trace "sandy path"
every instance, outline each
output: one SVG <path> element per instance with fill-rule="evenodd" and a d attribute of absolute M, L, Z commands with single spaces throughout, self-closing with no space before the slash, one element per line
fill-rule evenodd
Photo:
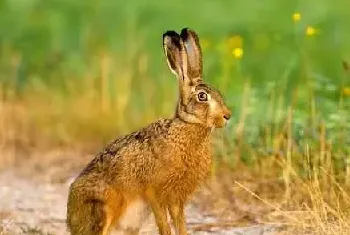
<path fill-rule="evenodd" d="M 39 234 L 37 235 L 51 234 L 62 235 L 67 234 L 65 225 L 66 207 L 66 200 L 69 184 L 69 182 L 62 184 L 51 184 L 39 183 L 27 178 L 22 178 L 17 176 L 10 172 L 0 173 L 0 235 L 25 234 Z M 213 229 L 210 231 L 199 231 L 190 233 L 201 235 L 210 234 L 222 235 L 226 234 L 235 235 L 270 235 L 274 234 L 273 229 L 267 226 L 252 226 L 245 227 L 222 229 Z M 218 221 L 215 218 L 205 215 L 192 205 L 189 205 L 186 210 L 187 220 L 191 229 L 191 224 L 199 224 L 214 223 Z M 157 234 L 154 223 L 153 218 L 150 218 L 149 221 L 142 230 L 142 235 L 153 234 Z"/>

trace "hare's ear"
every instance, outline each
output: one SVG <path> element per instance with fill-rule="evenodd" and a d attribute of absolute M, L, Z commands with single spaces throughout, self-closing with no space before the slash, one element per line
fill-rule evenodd
<path fill-rule="evenodd" d="M 174 31 L 168 31 L 163 34 L 163 44 L 164 52 L 166 56 L 169 68 L 179 79 L 180 80 L 184 80 L 184 76 L 187 72 L 187 57 L 185 54 L 186 52 L 184 48 L 182 40 L 179 34 L 178 34 Z"/>
<path fill-rule="evenodd" d="M 188 67 L 188 75 L 191 80 L 196 83 L 200 82 L 202 79 L 202 53 L 199 41 L 199 38 L 195 31 L 192 30 L 188 28 L 184 28 L 181 32 L 180 36 L 184 43 L 185 48 L 187 53 Z"/>

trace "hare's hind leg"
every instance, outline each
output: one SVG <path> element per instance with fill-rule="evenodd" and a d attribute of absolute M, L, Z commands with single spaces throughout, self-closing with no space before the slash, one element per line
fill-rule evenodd
<path fill-rule="evenodd" d="M 107 235 L 109 226 L 111 222 L 109 218 L 110 216 L 105 213 L 105 207 L 104 203 L 98 200 L 89 200 L 84 203 L 79 202 L 69 206 L 68 211 L 67 225 L 72 235 Z"/>
<path fill-rule="evenodd" d="M 112 226 L 118 218 L 122 212 L 123 208 L 123 201 L 121 197 L 117 198 L 115 196 L 111 197 L 112 193 L 110 193 L 107 198 L 103 201 L 98 199 L 84 199 L 84 197 L 76 197 L 70 196 L 68 201 L 67 220 L 67 225 L 72 235 L 108 235 Z"/>

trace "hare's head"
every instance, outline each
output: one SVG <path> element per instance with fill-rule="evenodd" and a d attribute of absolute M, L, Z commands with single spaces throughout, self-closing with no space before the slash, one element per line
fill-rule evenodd
<path fill-rule="evenodd" d="M 231 116 L 231 112 L 225 104 L 222 96 L 219 91 L 208 85 L 203 82 L 202 67 L 202 54 L 198 36 L 194 31 L 184 27 L 180 35 L 173 31 L 167 31 L 163 36 L 163 44 L 165 53 L 169 67 L 173 73 L 177 76 L 179 84 L 180 92 L 179 100 L 176 112 L 177 117 L 189 123 L 198 123 L 210 127 L 223 127 L 230 118 Z"/>

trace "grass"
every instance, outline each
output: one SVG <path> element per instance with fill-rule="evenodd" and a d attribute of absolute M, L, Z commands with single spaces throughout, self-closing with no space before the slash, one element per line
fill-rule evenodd
<path fill-rule="evenodd" d="M 287 220 L 294 228 L 317 234 L 349 234 L 348 196 L 350 181 L 350 82 L 349 10 L 348 3 L 341 1 L 285 1 L 269 0 L 263 3 L 248 1 L 224 1 L 220 2 L 200 1 L 165 3 L 155 0 L 147 2 L 129 1 L 127 6 L 113 0 L 91 1 L 30 1 L 0 1 L 0 168 L 22 165 L 30 160 L 45 165 L 74 165 L 74 169 L 86 162 L 85 158 L 57 160 L 41 160 L 42 153 L 58 149 L 62 152 L 74 150 L 83 154 L 96 152 L 111 139 L 141 127 L 160 117 L 171 117 L 177 97 L 176 80 L 167 69 L 161 50 L 161 34 L 166 30 L 190 26 L 198 31 L 203 45 L 205 80 L 221 90 L 233 112 L 233 120 L 227 128 L 215 132 L 213 177 L 222 183 L 210 185 L 211 195 L 206 200 L 214 200 L 218 210 L 231 204 L 233 195 L 241 200 L 248 199 L 247 203 L 268 204 L 280 220 Z"/>

